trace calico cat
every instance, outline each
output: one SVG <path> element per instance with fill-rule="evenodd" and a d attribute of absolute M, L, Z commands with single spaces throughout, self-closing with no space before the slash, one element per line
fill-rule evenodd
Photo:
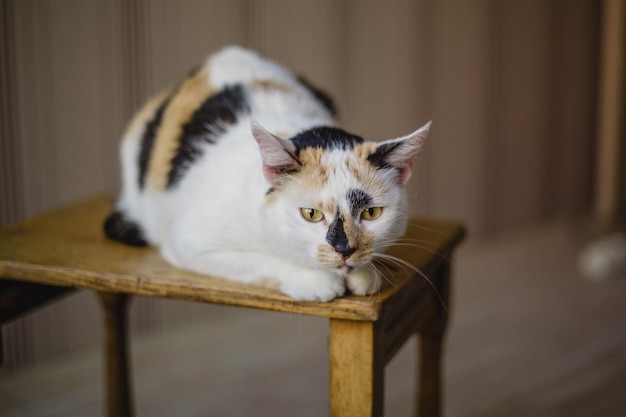
<path fill-rule="evenodd" d="M 159 247 L 164 258 L 175 266 L 200 273 L 277 289 L 298 300 L 329 301 L 348 292 L 359 295 L 372 294 L 380 288 L 381 278 L 371 263 L 381 252 L 403 234 L 407 223 L 407 201 L 404 187 L 411 174 L 412 161 L 427 136 L 430 123 L 408 136 L 379 143 L 368 141 L 335 127 L 333 102 L 324 94 L 276 63 L 240 47 L 228 47 L 209 57 L 204 64 L 176 87 L 149 100 L 130 123 L 121 143 L 122 192 L 103 228 L 110 238 L 135 246 L 153 245 Z"/>

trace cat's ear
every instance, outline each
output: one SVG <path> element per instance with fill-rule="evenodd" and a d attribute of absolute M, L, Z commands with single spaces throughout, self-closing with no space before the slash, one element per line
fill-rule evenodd
<path fill-rule="evenodd" d="M 381 142 L 377 147 L 375 152 L 368 156 L 368 160 L 377 167 L 386 168 L 395 168 L 398 172 L 398 180 L 400 184 L 404 184 L 410 179 L 413 159 L 421 148 L 428 135 L 431 124 L 430 121 L 416 131 L 406 136 L 396 139 Z"/>
<path fill-rule="evenodd" d="M 295 146 L 291 141 L 280 138 L 272 134 L 256 122 L 251 122 L 251 132 L 258 144 L 263 162 L 263 168 L 266 179 L 274 185 L 277 185 L 277 179 L 281 174 L 298 171 L 301 165 L 296 155 L 296 150 Z"/>

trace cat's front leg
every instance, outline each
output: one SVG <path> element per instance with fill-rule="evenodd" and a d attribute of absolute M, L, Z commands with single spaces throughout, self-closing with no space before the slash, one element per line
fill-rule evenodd
<path fill-rule="evenodd" d="M 280 289 L 285 294 L 297 300 L 306 301 L 319 301 L 326 302 L 345 294 L 345 278 L 329 271 L 304 266 L 284 260 L 274 255 L 255 251 L 230 251 L 226 250 L 210 251 L 176 251 L 175 246 L 166 244 L 162 249 L 163 257 L 176 266 L 203 274 L 224 278 L 229 280 Z"/>
<path fill-rule="evenodd" d="M 306 268 L 302 268 L 297 274 L 293 275 L 290 274 L 285 276 L 281 280 L 281 288 L 282 292 L 297 300 L 310 301 L 319 301 L 326 302 L 343 295 L 345 291 L 345 280 L 343 277 L 333 273 L 317 269 Z"/>
<path fill-rule="evenodd" d="M 381 284 L 381 278 L 374 267 L 367 265 L 356 269 L 346 276 L 346 285 L 352 294 L 359 295 L 369 295 L 379 291 Z"/>

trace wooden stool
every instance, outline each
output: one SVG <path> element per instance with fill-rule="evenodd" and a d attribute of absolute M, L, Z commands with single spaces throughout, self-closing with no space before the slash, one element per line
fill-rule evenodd
<path fill-rule="evenodd" d="M 132 295 L 159 297 L 238 306 L 326 317 L 330 319 L 329 355 L 330 359 L 330 416 L 381 416 L 383 412 L 384 382 L 384 367 L 410 336 L 416 333 L 420 335 L 420 371 L 418 376 L 416 413 L 423 416 L 436 416 L 440 414 L 441 390 L 441 353 L 449 306 L 449 282 L 452 250 L 463 238 L 465 230 L 457 223 L 433 221 L 412 221 L 406 236 L 407 245 L 393 248 L 389 253 L 403 259 L 421 272 L 415 272 L 405 265 L 388 263 L 379 266 L 389 279 L 378 294 L 368 297 L 346 296 L 328 303 L 297 302 L 278 292 L 199 275 L 176 269 L 165 263 L 155 248 L 132 248 L 107 240 L 101 230 L 102 221 L 111 209 L 112 197 L 102 196 L 0 229 L 0 278 L 56 287 L 91 289 L 99 293 L 103 308 L 106 328 L 105 341 L 106 346 L 108 415 L 119 417 L 133 415 L 127 347 L 127 300 Z"/>

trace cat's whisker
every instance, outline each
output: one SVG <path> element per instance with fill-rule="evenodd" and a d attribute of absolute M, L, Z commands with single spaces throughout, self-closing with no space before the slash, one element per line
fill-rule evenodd
<path fill-rule="evenodd" d="M 434 250 L 433 248 L 417 243 L 412 242 L 417 242 L 430 243 L 429 241 L 421 240 L 417 240 L 405 239 L 406 243 L 401 240 L 394 240 L 396 241 L 381 242 L 381 246 L 388 248 L 395 247 L 409 247 L 426 250 L 435 255 L 438 256 L 447 262 L 450 262 L 450 258 L 440 251 Z"/>
<path fill-rule="evenodd" d="M 411 270 L 422 277 L 431 286 L 446 312 L 449 312 L 445 301 L 430 278 L 423 272 L 418 268 L 414 266 L 408 262 L 400 258 L 391 255 L 379 253 L 375 253 L 374 256 L 389 260 L 390 261 L 395 262 L 399 265 L 403 266 Z M 407 270 L 403 268 L 406 271 Z"/>
<path fill-rule="evenodd" d="M 393 274 L 399 270 L 397 269 L 395 265 L 390 262 L 386 262 L 385 263 L 383 259 L 374 259 L 372 263 L 372 264 L 376 264 L 382 267 L 385 267 L 388 273 Z"/>
<path fill-rule="evenodd" d="M 367 266 L 371 266 L 381 277 L 383 279 L 389 283 L 392 286 L 397 289 L 398 287 L 395 283 L 384 274 L 382 272 L 374 263 L 371 263 Z M 382 279 L 378 284 L 377 292 L 379 292 L 382 287 Z M 384 266 L 388 268 L 386 264 L 382 263 L 378 263 Z"/>
<path fill-rule="evenodd" d="M 379 259 L 376 261 L 378 261 L 386 265 L 390 265 L 394 267 L 395 271 L 397 271 L 402 270 L 405 274 L 410 275 L 409 271 L 408 271 L 403 263 L 397 261 L 401 258 L 397 258 L 390 255 L 380 253 L 376 253 L 374 256 L 383 259 Z"/>
<path fill-rule="evenodd" d="M 385 242 L 417 242 L 434 246 L 436 246 L 436 244 L 429 240 L 424 239 L 406 238 L 397 238 L 399 239 L 394 239 L 382 240 Z"/>
<path fill-rule="evenodd" d="M 397 265 L 388 260 L 382 259 L 376 259 L 375 254 L 374 256 L 373 254 L 374 258 L 372 262 L 375 262 L 385 267 L 388 271 L 392 273 L 392 274 L 399 271 L 399 269 Z"/>
<path fill-rule="evenodd" d="M 372 292 L 368 295 L 368 301 L 372 300 L 373 297 L 378 297 L 379 300 L 380 298 L 380 291 L 382 287 L 382 282 L 381 280 L 377 280 L 374 287 Z M 380 277 L 384 278 L 384 276 L 381 272 L 374 264 L 371 263 L 366 265 L 366 268 L 373 270 L 375 274 L 379 275 Z"/>

